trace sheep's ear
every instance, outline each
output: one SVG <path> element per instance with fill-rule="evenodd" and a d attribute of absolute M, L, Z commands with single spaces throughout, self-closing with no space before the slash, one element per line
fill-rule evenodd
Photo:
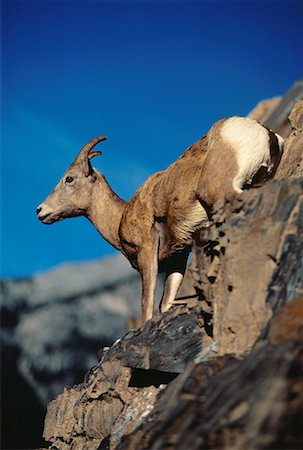
<path fill-rule="evenodd" d="M 101 155 L 102 155 L 102 152 L 98 150 L 94 150 L 92 151 L 88 154 L 88 158 L 89 160 L 96 156 Z"/>

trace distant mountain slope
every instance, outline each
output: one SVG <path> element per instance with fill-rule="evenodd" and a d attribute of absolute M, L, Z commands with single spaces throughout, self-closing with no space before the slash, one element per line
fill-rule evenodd
<path fill-rule="evenodd" d="M 138 275 L 123 256 L 116 255 L 109 258 L 93 262 L 64 264 L 46 272 L 25 279 L 6 279 L 1 281 L 1 319 L 2 323 L 1 340 L 3 352 L 17 355 L 16 364 L 19 372 L 35 390 L 44 405 L 66 385 L 71 385 L 81 380 L 86 372 L 97 360 L 97 353 L 100 348 L 111 343 L 127 331 L 127 321 L 139 313 L 140 283 Z"/>

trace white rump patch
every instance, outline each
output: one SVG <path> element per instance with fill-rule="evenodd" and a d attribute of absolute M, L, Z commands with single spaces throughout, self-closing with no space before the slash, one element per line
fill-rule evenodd
<path fill-rule="evenodd" d="M 224 122 L 221 131 L 221 136 L 231 147 L 235 153 L 238 165 L 238 172 L 233 181 L 233 186 L 236 192 L 242 192 L 242 188 L 244 184 L 250 183 L 253 177 L 262 166 L 267 168 L 268 173 L 274 168 L 274 163 L 271 159 L 268 131 L 254 119 L 241 117 L 230 117 Z"/>

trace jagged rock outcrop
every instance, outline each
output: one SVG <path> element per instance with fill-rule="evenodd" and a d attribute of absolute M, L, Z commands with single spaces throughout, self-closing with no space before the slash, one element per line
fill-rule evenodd
<path fill-rule="evenodd" d="M 244 359 L 236 359 L 226 356 L 208 362 L 191 365 L 160 394 L 153 410 L 133 434 L 126 436 L 117 448 L 121 450 L 162 449 L 199 449 L 214 448 L 239 450 L 248 449 L 276 449 L 284 448 L 293 449 L 300 448 L 302 441 L 302 381 L 303 367 L 302 362 L 303 324 L 302 297 L 295 302 L 300 304 L 300 316 L 296 316 L 301 328 L 291 335 L 291 341 L 284 335 L 286 342 L 277 344 L 265 343 L 251 353 Z M 288 315 L 282 312 L 280 320 Z"/>
<path fill-rule="evenodd" d="M 184 287 L 180 295 L 188 306 L 177 306 L 161 316 L 157 316 L 141 329 L 129 332 L 110 347 L 100 352 L 101 361 L 88 374 L 83 384 L 67 389 L 50 403 L 45 422 L 44 437 L 52 450 L 79 449 L 189 449 L 210 448 L 235 449 L 260 448 L 299 448 L 302 442 L 301 422 L 302 389 L 303 291 L 303 181 L 301 174 L 302 148 L 302 103 L 297 103 L 291 115 L 293 130 L 286 144 L 286 152 L 282 159 L 279 178 L 268 183 L 260 189 L 250 190 L 241 195 L 232 195 L 215 205 L 212 225 L 201 233 L 195 247 L 186 282 L 190 289 Z"/>
<path fill-rule="evenodd" d="M 303 98 L 303 77 L 295 82 L 283 97 L 277 97 L 270 99 L 262 100 L 249 114 L 249 116 L 259 121 L 263 124 L 277 132 L 284 138 L 288 137 L 292 129 L 292 124 L 288 119 L 289 116 L 296 103 Z"/>
<path fill-rule="evenodd" d="M 303 177 L 303 150 L 302 152 L 303 144 L 303 112 L 302 114 L 303 106 L 303 99 L 297 102 L 289 116 L 289 120 L 292 127 L 292 131 L 286 143 L 284 150 L 284 155 L 278 168 L 276 175 L 277 178 L 296 178 Z"/>
<path fill-rule="evenodd" d="M 297 297 L 301 293 L 303 273 L 303 203 L 302 199 L 303 189 L 302 179 L 283 181 L 271 181 L 260 191 L 249 191 L 242 196 L 233 197 L 217 205 L 217 210 L 213 218 L 213 226 L 201 234 L 200 244 L 195 249 L 195 261 L 199 262 L 196 266 L 194 273 L 195 280 L 194 285 L 202 302 L 202 309 L 206 327 L 213 340 L 212 345 L 216 354 L 230 353 L 240 355 L 251 350 L 270 319 L 283 304 Z"/>

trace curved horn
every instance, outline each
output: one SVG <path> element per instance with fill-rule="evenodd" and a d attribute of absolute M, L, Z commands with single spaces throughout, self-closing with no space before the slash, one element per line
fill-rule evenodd
<path fill-rule="evenodd" d="M 87 176 L 91 171 L 92 170 L 89 161 L 90 157 L 90 153 L 93 147 L 98 143 L 106 139 L 105 135 L 91 139 L 88 143 L 83 146 L 74 161 L 74 164 L 78 165 L 82 165 L 81 166 L 84 171 Z M 100 153 L 96 151 L 92 152 L 91 157 L 95 156 Z"/>
<path fill-rule="evenodd" d="M 100 137 L 96 137 L 91 140 L 86 144 L 82 147 L 79 153 L 80 154 L 84 153 L 88 154 L 94 146 L 98 144 L 100 142 L 107 139 L 106 138 L 105 136 L 98 136 Z"/>

